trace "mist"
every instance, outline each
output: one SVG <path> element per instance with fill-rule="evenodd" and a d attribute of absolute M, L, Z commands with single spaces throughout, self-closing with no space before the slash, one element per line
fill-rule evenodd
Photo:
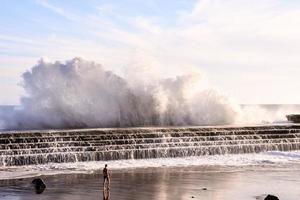
<path fill-rule="evenodd" d="M 27 94 L 21 98 L 20 105 L 15 107 L 8 112 L 0 112 L 0 126 L 5 129 L 37 129 L 70 128 L 117 127 L 156 126 L 188 126 L 211 125 L 248 124 L 269 123 L 285 121 L 285 115 L 298 109 L 291 107 L 287 109 L 276 108 L 271 111 L 265 107 L 257 106 L 241 106 L 235 103 L 219 91 L 207 85 L 201 72 L 194 71 L 170 78 L 162 78 L 157 70 L 134 65 L 127 68 L 127 73 L 122 77 L 106 69 L 102 65 L 79 58 L 75 58 L 64 62 L 47 62 L 42 59 L 33 67 L 22 75 L 22 86 Z"/>
<path fill-rule="evenodd" d="M 146 73 L 138 74 L 128 72 L 126 78 L 121 77 L 106 69 L 101 65 L 91 61 L 87 61 L 80 58 L 75 58 L 64 63 L 58 61 L 53 63 L 47 62 L 42 59 L 29 71 L 25 72 L 22 76 L 22 86 L 27 94 L 21 98 L 20 105 L 15 108 L 13 112 L 7 113 L 2 121 L 4 128 L 9 129 L 30 129 L 63 128 L 108 127 L 156 126 L 212 125 L 234 123 L 237 113 L 236 107 L 232 105 L 226 97 L 214 90 L 202 86 L 202 75 L 198 73 L 185 74 L 171 78 L 156 78 L 160 76 L 153 76 L 153 78 Z M 140 82 L 137 77 L 141 78 Z"/>

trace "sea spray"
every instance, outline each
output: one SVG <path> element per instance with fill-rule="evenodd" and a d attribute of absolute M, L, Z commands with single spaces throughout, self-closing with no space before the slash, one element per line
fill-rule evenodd
<path fill-rule="evenodd" d="M 11 113 L 5 115 L 4 122 L 5 129 L 31 129 L 64 128 L 107 127 L 126 127 L 133 126 L 208 125 L 231 124 L 235 122 L 239 111 L 236 106 L 229 101 L 228 98 L 213 89 L 201 87 L 202 78 L 200 73 L 187 74 L 173 78 L 160 78 L 152 81 L 140 82 L 133 82 L 130 76 L 123 78 L 110 71 L 105 70 L 102 65 L 79 58 L 75 58 L 64 63 L 60 62 L 49 63 L 42 60 L 35 66 L 31 70 L 24 73 L 22 85 L 27 95 L 22 97 L 20 105 Z"/>

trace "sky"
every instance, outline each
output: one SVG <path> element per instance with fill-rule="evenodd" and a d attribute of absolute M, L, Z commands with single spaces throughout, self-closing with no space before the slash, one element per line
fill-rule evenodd
<path fill-rule="evenodd" d="M 173 76 L 184 72 L 188 69 L 196 68 L 202 71 L 212 86 L 218 89 L 240 104 L 291 104 L 300 103 L 300 1 L 287 0 L 155 0 L 16 0 L 0 0 L 0 105 L 10 105 L 19 103 L 20 96 L 24 95 L 22 84 L 21 74 L 36 64 L 41 57 L 53 62 L 57 60 L 63 61 L 78 57 L 95 61 L 101 64 L 108 70 L 113 71 L 122 76 L 125 72 L 124 67 L 138 60 L 158 65 L 162 73 L 166 76 Z"/>

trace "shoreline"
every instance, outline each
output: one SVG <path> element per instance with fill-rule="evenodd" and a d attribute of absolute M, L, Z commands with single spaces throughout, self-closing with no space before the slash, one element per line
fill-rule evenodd
<path fill-rule="evenodd" d="M 218 166 L 204 166 L 168 167 L 120 170 L 112 170 L 111 200 L 115 199 L 122 200 L 130 199 L 132 200 L 147 199 L 151 200 L 160 199 L 192 199 L 208 199 L 217 200 L 242 199 L 246 200 L 263 199 L 264 195 L 269 194 L 277 195 L 280 199 L 291 200 L 295 200 L 299 199 L 300 191 L 296 188 L 300 188 L 300 172 L 289 168 L 293 165 L 278 170 L 255 166 L 251 169 L 247 169 L 240 171 L 236 166 L 236 170 L 228 171 L 221 169 L 216 170 Z M 74 200 L 87 199 L 100 199 L 102 196 L 102 176 L 99 171 L 89 174 L 63 174 L 48 176 L 41 176 L 45 181 L 47 188 L 44 193 L 37 196 L 34 192 L 30 183 L 33 178 L 14 180 L 0 181 L 0 198 L 4 200 L 15 200 L 20 199 L 25 200 L 34 199 L 38 197 L 44 199 L 70 199 Z M 299 169 L 299 165 L 294 167 Z M 265 170 L 259 170 L 260 167 Z"/>
<path fill-rule="evenodd" d="M 126 160 L 102 161 L 79 162 L 67 163 L 51 163 L 40 165 L 14 166 L 8 167 L 0 167 L 0 180 L 4 180 L 26 178 L 35 177 L 43 175 L 74 174 L 89 174 L 101 171 L 104 164 L 108 164 L 110 169 L 111 170 L 115 171 L 147 169 L 152 168 L 163 168 L 198 167 L 219 168 L 225 171 L 240 168 L 240 169 L 255 168 L 260 169 L 269 168 L 280 169 L 285 168 L 288 166 L 296 166 L 300 165 L 300 151 L 287 151 L 289 152 L 271 151 L 273 152 L 268 152 L 248 154 L 238 154 L 216 155 L 201 156 L 193 157 L 171 158 L 138 159 L 136 160 L 132 159 Z"/>

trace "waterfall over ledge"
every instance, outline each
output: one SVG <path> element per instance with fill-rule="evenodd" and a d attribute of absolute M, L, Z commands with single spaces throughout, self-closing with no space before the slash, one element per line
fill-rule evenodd
<path fill-rule="evenodd" d="M 180 157 L 222 154 L 231 154 L 254 153 L 277 150 L 282 151 L 300 150 L 300 125 L 292 124 L 288 125 L 249 126 L 243 127 L 180 127 L 134 128 L 96 129 L 53 130 L 43 131 L 24 131 L 4 132 L 0 134 L 0 166 L 10 166 L 40 164 L 45 164 L 51 162 L 61 163 L 66 162 L 76 162 L 110 160 Z"/>

